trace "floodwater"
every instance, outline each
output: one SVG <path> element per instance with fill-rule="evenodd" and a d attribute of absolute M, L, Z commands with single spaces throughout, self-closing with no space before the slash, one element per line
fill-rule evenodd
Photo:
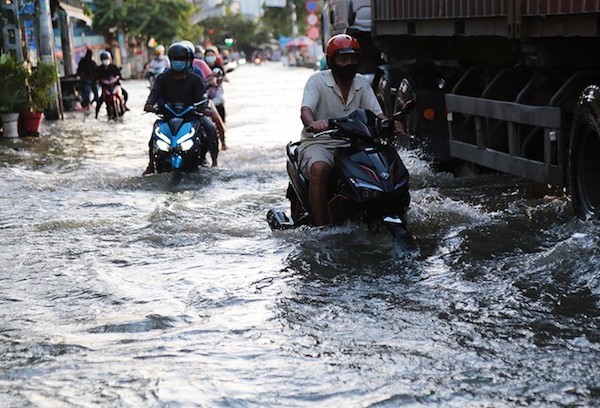
<path fill-rule="evenodd" d="M 264 219 L 268 208 L 287 209 L 284 146 L 300 136 L 299 106 L 303 84 L 312 71 L 269 63 L 238 67 L 226 85 L 228 150 L 221 152 L 218 168 L 206 168 L 175 183 L 168 175 L 140 176 L 147 163 L 147 142 L 154 116 L 140 113 L 148 92 L 145 81 L 127 81 L 131 110 L 121 122 L 109 122 L 103 111 L 98 121 L 81 113 L 67 113 L 65 120 L 45 123 L 40 137 L 0 140 L 0 405 L 6 407 L 399 407 L 600 406 L 599 225 L 574 219 L 568 199 L 551 193 L 544 187 L 504 175 L 478 174 L 466 169 L 460 177 L 436 173 L 414 152 L 400 152 L 412 176 L 412 203 L 408 218 L 420 248 L 413 254 L 399 253 L 384 235 L 368 235 L 362 227 L 350 225 L 323 231 L 305 229 L 272 233 Z"/>

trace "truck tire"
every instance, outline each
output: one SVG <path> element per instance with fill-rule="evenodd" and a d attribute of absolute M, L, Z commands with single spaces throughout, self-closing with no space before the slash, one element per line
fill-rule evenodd
<path fill-rule="evenodd" d="M 387 117 L 391 117 L 394 113 L 396 94 L 400 79 L 403 75 L 402 71 L 396 67 L 389 65 L 383 65 L 385 66 L 380 66 L 375 75 L 373 82 L 373 88 L 377 99 L 384 113 Z"/>
<path fill-rule="evenodd" d="M 375 94 L 378 101 L 385 115 L 389 118 L 393 113 L 393 100 L 395 99 L 392 93 L 388 75 L 384 72 L 376 78 L 375 89 Z"/>
<path fill-rule="evenodd" d="M 569 184 L 573 208 L 575 215 L 583 219 L 600 218 L 600 178 L 600 161 L 598 157 L 600 153 L 600 86 L 589 86 L 582 94 L 578 103 L 573 122 L 569 145 L 568 169 Z"/>

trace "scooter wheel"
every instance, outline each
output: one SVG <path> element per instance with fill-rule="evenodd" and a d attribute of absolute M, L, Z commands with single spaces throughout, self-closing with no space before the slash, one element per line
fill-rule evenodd
<path fill-rule="evenodd" d="M 122 112 L 120 104 L 121 103 L 117 100 L 113 100 L 113 106 L 114 118 L 118 118 L 122 116 Z"/>
<path fill-rule="evenodd" d="M 115 114 L 115 109 L 114 104 L 112 101 L 107 103 L 107 115 L 109 119 L 114 119 L 116 115 Z"/>

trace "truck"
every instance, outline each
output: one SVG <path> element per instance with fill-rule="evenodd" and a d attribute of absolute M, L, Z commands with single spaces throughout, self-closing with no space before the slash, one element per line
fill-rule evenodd
<path fill-rule="evenodd" d="M 600 0 L 369 0 L 370 24 L 356 24 L 356 5 L 365 1 L 332 0 L 323 9 L 329 22 L 329 35 L 341 32 L 355 34 L 370 55 L 379 53 L 379 60 L 373 73 L 373 89 L 385 113 L 389 116 L 408 100 L 415 100 L 418 107 L 406 125 L 411 135 L 410 147 L 420 147 L 439 169 L 453 168 L 457 162 L 466 162 L 560 188 L 571 197 L 574 214 L 585 219 L 600 219 L 600 51 Z M 345 21 L 335 23 L 345 3 Z"/>

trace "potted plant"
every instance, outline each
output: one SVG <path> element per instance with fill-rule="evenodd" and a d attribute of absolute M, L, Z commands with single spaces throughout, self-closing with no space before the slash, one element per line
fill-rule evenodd
<path fill-rule="evenodd" d="M 27 76 L 27 72 L 23 65 L 17 62 L 9 54 L 2 54 L 0 57 L 0 119 L 2 120 L 3 134 L 4 137 L 18 137 L 18 122 L 19 112 L 26 105 L 27 97 L 27 89 L 26 84 Z"/>
<path fill-rule="evenodd" d="M 28 99 L 26 110 L 22 111 L 19 120 L 19 126 L 21 135 L 39 135 L 40 128 L 44 113 L 51 105 L 55 97 L 53 87 L 56 83 L 58 78 L 55 64 L 40 61 L 37 66 L 30 69 L 27 77 Z"/>

